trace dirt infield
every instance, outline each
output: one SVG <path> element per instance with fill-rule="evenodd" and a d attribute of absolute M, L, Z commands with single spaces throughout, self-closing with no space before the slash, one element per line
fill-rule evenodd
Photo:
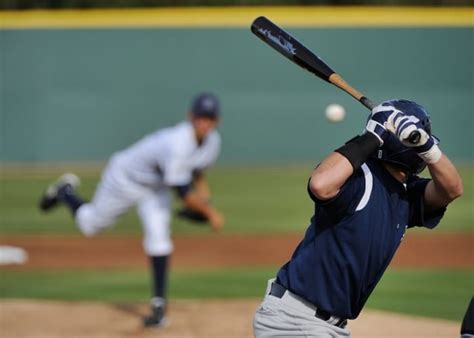
<path fill-rule="evenodd" d="M 45 269 L 118 267 L 116 268 L 139 267 L 146 267 L 148 263 L 142 249 L 141 238 L 101 236 L 93 238 L 85 238 L 77 236 L 1 236 L 0 244 L 18 246 L 27 250 L 30 258 L 26 264 L 13 268 L 21 269 L 40 268 Z M 201 268 L 274 265 L 279 265 L 287 261 L 301 237 L 300 235 L 234 235 L 223 234 L 219 235 L 186 236 L 182 235 L 174 237 L 175 249 L 172 260 L 173 268 Z M 474 257 L 472 249 L 474 245 L 474 234 L 453 234 L 433 235 L 409 234 L 402 242 L 391 266 L 406 267 L 438 267 L 461 268 L 474 267 Z"/>
<path fill-rule="evenodd" d="M 171 323 L 168 327 L 162 329 L 144 330 L 141 324 L 141 317 L 147 310 L 146 305 L 118 305 L 98 303 L 75 303 L 43 301 L 17 300 L 0 302 L 2 336 L 12 338 L 36 338 L 40 337 L 57 338 L 69 337 L 100 338 L 106 337 L 139 338 L 155 337 L 166 338 L 241 338 L 252 337 L 252 316 L 259 302 L 255 300 L 173 301 L 170 306 Z M 392 314 L 378 311 L 366 311 L 356 320 L 348 324 L 354 338 L 375 337 L 379 338 L 390 337 L 394 338 L 407 337 L 415 338 L 441 337 L 452 338 L 458 336 L 459 324 L 453 322 Z"/>
<path fill-rule="evenodd" d="M 188 338 L 232 337 L 239 338 L 252 337 L 251 325 L 253 313 L 258 305 L 259 300 L 212 300 L 172 301 L 169 312 L 172 321 L 169 327 L 159 330 L 144 330 L 141 324 L 141 316 L 149 310 L 147 304 L 113 304 L 82 302 L 63 302 L 20 300 L 2 300 L 0 304 L 0 336 L 29 338 L 46 337 L 50 338 L 71 337 L 97 338 L 102 337 L 139 337 Z M 79 269 L 109 267 L 124 268 L 147 267 L 147 261 L 142 249 L 140 238 L 101 236 L 89 239 L 76 236 L 1 236 L 0 244 L 18 246 L 26 249 L 30 257 L 26 264 L 18 266 L 5 266 L 0 269 Z M 175 250 L 172 262 L 174 269 L 204 268 L 239 266 L 279 265 L 286 261 L 300 239 L 299 235 L 278 235 L 273 236 L 253 235 L 224 235 L 174 236 Z M 436 235 L 426 236 L 418 234 L 409 236 L 403 241 L 392 266 L 407 267 L 474 267 L 473 251 L 474 235 Z M 413 338 L 444 337 L 457 337 L 459 330 L 459 323 L 447 321 L 413 317 L 381 312 L 364 311 L 359 319 L 349 324 L 354 337 L 409 337 Z"/>

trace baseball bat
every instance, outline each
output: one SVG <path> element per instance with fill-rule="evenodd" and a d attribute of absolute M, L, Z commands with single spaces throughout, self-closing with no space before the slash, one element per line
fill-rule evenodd
<path fill-rule="evenodd" d="M 350 85 L 318 56 L 312 52 L 291 35 L 279 27 L 264 16 L 260 16 L 254 20 L 251 26 L 251 31 L 258 37 L 281 54 L 293 62 L 320 78 L 332 84 L 346 92 L 370 110 L 371 110 L 377 105 Z M 417 144 L 421 136 L 418 131 L 413 131 L 408 138 L 409 142 L 413 144 Z"/>

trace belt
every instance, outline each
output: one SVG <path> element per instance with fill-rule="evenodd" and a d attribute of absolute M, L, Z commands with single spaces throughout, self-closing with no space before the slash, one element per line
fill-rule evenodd
<path fill-rule="evenodd" d="M 314 316 L 330 324 L 340 328 L 344 328 L 347 324 L 347 319 L 337 317 L 332 315 L 328 312 L 324 310 L 318 308 L 312 305 L 312 308 L 315 312 Z M 272 282 L 270 290 L 269 295 L 271 295 L 281 299 L 286 294 L 293 296 L 294 299 L 296 299 L 286 288 L 275 282 Z M 308 306 L 301 301 L 301 305 L 308 307 Z"/>

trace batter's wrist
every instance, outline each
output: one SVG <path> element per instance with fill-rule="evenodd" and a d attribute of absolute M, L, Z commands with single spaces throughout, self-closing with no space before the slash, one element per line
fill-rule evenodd
<path fill-rule="evenodd" d="M 373 134 L 368 132 L 360 136 L 357 136 L 349 141 L 341 147 L 334 151 L 342 155 L 348 159 L 352 166 L 354 171 L 360 168 L 360 167 L 367 159 L 371 155 L 379 148 L 380 142 L 378 138 Z"/>
<path fill-rule="evenodd" d="M 422 153 L 418 153 L 418 155 L 422 158 L 425 163 L 429 164 L 433 164 L 439 161 L 442 155 L 442 153 L 440 149 L 437 145 L 433 145 L 428 151 Z"/>

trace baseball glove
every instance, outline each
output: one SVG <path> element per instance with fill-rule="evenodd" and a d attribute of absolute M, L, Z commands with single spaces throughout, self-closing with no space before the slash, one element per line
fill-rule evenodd
<path fill-rule="evenodd" d="M 202 224 L 207 223 L 208 219 L 206 216 L 201 213 L 186 207 L 185 208 L 179 209 L 176 213 L 177 216 L 182 219 L 198 224 Z"/>

